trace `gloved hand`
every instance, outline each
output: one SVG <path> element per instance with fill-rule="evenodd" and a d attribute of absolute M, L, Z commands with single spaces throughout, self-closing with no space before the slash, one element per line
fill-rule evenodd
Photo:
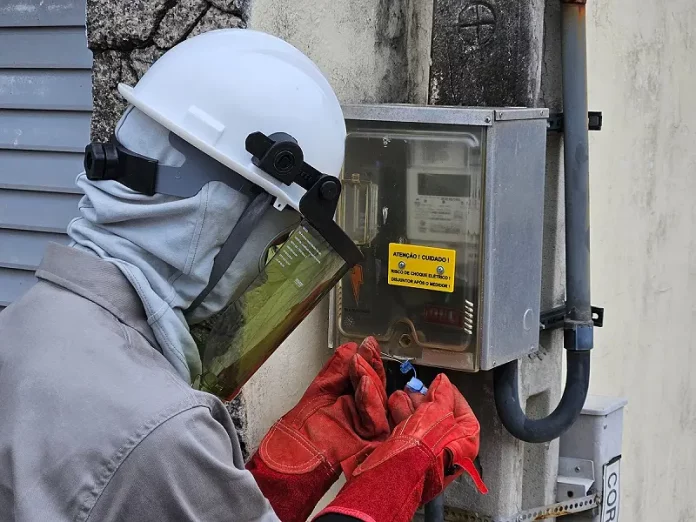
<path fill-rule="evenodd" d="M 282 522 L 304 521 L 343 470 L 348 478 L 359 463 L 382 441 L 386 440 L 390 432 L 387 414 L 386 380 L 378 343 L 374 338 L 367 338 L 359 347 L 354 342 L 340 346 L 309 387 L 299 403 L 275 424 L 263 440 L 258 451 L 247 464 L 247 468 L 254 476 L 260 488 Z"/>
<path fill-rule="evenodd" d="M 397 392 L 390 397 L 389 406 L 393 421 L 397 424 L 390 438 L 376 449 L 354 472 L 352 477 L 336 498 L 321 514 L 336 513 L 347 515 L 368 522 L 409 522 L 419 505 L 429 501 L 442 492 L 444 488 L 464 472 L 469 473 L 481 494 L 488 491 L 474 464 L 479 448 L 479 424 L 466 400 L 442 373 L 432 382 L 426 397 Z"/>

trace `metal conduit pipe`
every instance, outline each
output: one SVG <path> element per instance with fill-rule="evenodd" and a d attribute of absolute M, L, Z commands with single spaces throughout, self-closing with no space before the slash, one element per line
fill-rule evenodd
<path fill-rule="evenodd" d="M 590 296 L 590 247 L 587 70 L 586 35 L 586 0 L 562 0 L 562 56 L 566 237 L 566 312 L 564 345 L 567 351 L 567 379 L 563 395 L 557 407 L 549 416 L 542 419 L 529 419 L 521 408 L 518 389 L 518 361 L 513 361 L 494 370 L 494 386 L 496 407 L 502 423 L 513 436 L 526 442 L 541 443 L 556 439 L 572 425 L 580 414 L 588 392 L 590 372 L 590 351 L 593 346 L 593 326 Z"/>
<path fill-rule="evenodd" d="M 444 492 L 433 499 L 425 505 L 424 510 L 424 518 L 425 522 L 444 522 Z"/>

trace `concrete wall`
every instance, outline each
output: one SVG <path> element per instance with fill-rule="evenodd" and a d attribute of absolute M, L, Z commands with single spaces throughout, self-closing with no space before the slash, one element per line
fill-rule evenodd
<path fill-rule="evenodd" d="M 593 301 L 607 308 L 606 326 L 598 331 L 593 359 L 592 393 L 628 397 L 624 429 L 622 521 L 696 521 L 696 344 L 696 204 L 696 29 L 696 3 L 691 0 L 661 0 L 650 2 L 606 0 L 589 2 L 588 29 L 590 75 L 589 88 L 590 108 L 604 111 L 604 131 L 591 134 L 590 149 Z"/>
<path fill-rule="evenodd" d="M 342 103 L 379 102 L 426 102 L 432 6 L 430 2 L 411 2 L 407 0 L 340 0 L 299 1 L 295 0 L 252 0 L 251 5 L 249 27 L 278 36 L 293 44 L 313 59 L 328 78 Z"/>

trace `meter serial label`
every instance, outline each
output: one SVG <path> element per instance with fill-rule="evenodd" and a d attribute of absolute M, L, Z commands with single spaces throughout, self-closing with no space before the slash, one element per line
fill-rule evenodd
<path fill-rule="evenodd" d="M 417 245 L 394 243 L 389 244 L 389 270 L 388 281 L 389 285 L 423 289 L 450 293 L 454 291 L 454 282 L 456 255 L 456 250 L 436 248 Z"/>

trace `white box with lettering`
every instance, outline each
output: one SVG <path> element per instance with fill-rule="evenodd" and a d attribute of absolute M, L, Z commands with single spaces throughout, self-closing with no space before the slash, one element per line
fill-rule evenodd
<path fill-rule="evenodd" d="M 624 398 L 595 396 L 588 396 L 579 419 L 560 439 L 560 458 L 565 459 L 576 459 L 580 461 L 592 461 L 594 466 L 594 484 L 590 489 L 590 493 L 600 493 L 603 505 L 598 509 L 564 517 L 566 521 L 601 522 L 616 522 L 620 520 L 620 472 L 623 424 L 623 410 L 628 401 Z M 559 499 L 569 500 L 568 495 L 559 489 L 558 494 Z"/>

